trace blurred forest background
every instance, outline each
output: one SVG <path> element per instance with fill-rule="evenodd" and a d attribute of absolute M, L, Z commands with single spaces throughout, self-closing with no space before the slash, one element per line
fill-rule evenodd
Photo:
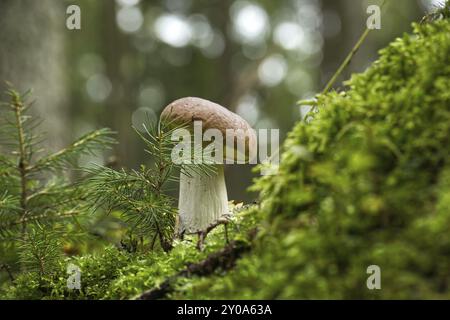
<path fill-rule="evenodd" d="M 83 158 L 84 163 L 113 161 L 115 166 L 134 168 L 148 161 L 143 144 L 132 129 L 132 124 L 139 125 L 147 114 L 157 117 L 167 103 L 184 96 L 197 96 L 217 102 L 242 116 L 255 128 L 279 128 L 282 141 L 295 122 L 301 119 L 306 110 L 295 103 L 300 99 L 311 98 L 323 88 L 366 27 L 367 7 L 382 1 L 328 0 L 105 0 L 100 1 L 86 0 L 63 1 L 59 0 L 0 0 L 0 90 L 4 92 L 4 80 L 10 81 L 21 91 L 33 87 L 36 106 L 50 139 L 49 148 L 59 147 L 90 130 L 106 126 L 116 131 L 119 142 L 114 151 L 103 159 Z M 347 79 L 352 72 L 363 71 L 377 56 L 377 51 L 395 38 L 410 30 L 410 22 L 417 21 L 440 1 L 426 0 L 397 0 L 388 2 L 382 13 L 382 28 L 371 33 L 369 37 L 343 74 L 341 80 Z M 230 199 L 251 201 L 254 196 L 246 191 L 253 174 L 250 167 L 240 165 L 227 167 L 227 181 Z M 66 9 L 71 3 L 81 7 L 81 30 L 67 30 L 66 25 Z"/>

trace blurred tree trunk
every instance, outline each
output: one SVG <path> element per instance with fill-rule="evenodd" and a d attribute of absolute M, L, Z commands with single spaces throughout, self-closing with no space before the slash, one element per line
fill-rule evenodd
<path fill-rule="evenodd" d="M 46 147 L 56 148 L 63 144 L 67 135 L 66 118 L 66 83 L 64 49 L 64 33 L 67 32 L 65 25 L 66 18 L 65 9 L 60 1 L 44 0 L 37 1 L 33 0 L 1 0 L 0 6 L 0 94 L 4 102 L 5 81 L 11 82 L 17 90 L 22 92 L 32 88 L 34 93 L 32 98 L 35 102 L 34 112 L 40 115 L 43 120 L 42 129 L 46 132 L 49 139 Z"/>
<path fill-rule="evenodd" d="M 113 1 L 106 1 L 101 4 L 99 18 L 102 23 L 100 31 L 101 54 L 105 62 L 106 75 L 110 79 L 113 89 L 106 103 L 109 112 L 105 115 L 105 124 L 118 132 L 117 138 L 119 143 L 115 147 L 115 153 L 118 163 L 130 167 L 135 167 L 139 165 L 138 162 L 139 154 L 142 152 L 138 138 L 135 134 L 131 127 L 131 117 L 135 103 L 135 96 L 126 77 L 121 72 L 120 64 L 127 51 L 127 38 L 119 31 L 116 21 L 116 3 Z"/>

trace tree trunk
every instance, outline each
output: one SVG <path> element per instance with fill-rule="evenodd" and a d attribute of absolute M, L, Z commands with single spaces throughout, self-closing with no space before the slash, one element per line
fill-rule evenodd
<path fill-rule="evenodd" d="M 44 120 L 41 130 L 47 132 L 48 142 L 45 146 L 52 149 L 60 147 L 65 142 L 67 134 L 66 119 L 66 83 L 64 45 L 64 32 L 70 32 L 65 26 L 66 16 L 65 10 L 60 1 L 44 0 L 37 1 L 33 0 L 1 0 L 0 5 L 0 92 L 1 100 L 5 102 L 4 92 L 6 88 L 5 80 L 11 82 L 18 91 L 23 92 L 31 88 L 33 92 L 32 100 L 36 100 L 32 110 Z"/>

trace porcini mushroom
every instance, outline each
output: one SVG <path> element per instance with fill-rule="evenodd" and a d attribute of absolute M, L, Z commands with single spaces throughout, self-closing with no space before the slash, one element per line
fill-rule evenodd
<path fill-rule="evenodd" d="M 196 172 L 191 172 L 190 174 L 180 173 L 179 205 L 179 220 L 178 233 L 183 234 L 189 234 L 198 233 L 228 214 L 228 199 L 225 181 L 223 160 L 229 163 L 230 159 L 235 160 L 243 151 L 246 164 L 255 155 L 256 141 L 256 133 L 243 118 L 218 104 L 204 99 L 192 97 L 185 97 L 177 100 L 169 104 L 162 112 L 161 118 L 170 121 L 193 124 L 199 120 L 202 125 L 202 130 L 217 129 L 222 135 L 223 141 L 213 141 L 223 145 L 223 158 L 221 163 L 215 163 L 216 172 L 209 175 Z M 233 130 L 236 134 L 230 147 L 226 145 L 227 130 Z M 245 141 L 245 150 L 237 150 L 238 143 L 233 143 L 237 140 Z"/>

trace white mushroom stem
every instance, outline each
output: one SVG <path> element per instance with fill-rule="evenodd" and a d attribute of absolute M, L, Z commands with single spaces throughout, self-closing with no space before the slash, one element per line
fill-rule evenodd
<path fill-rule="evenodd" d="M 180 173 L 179 217 L 179 232 L 188 234 L 192 233 L 196 233 L 205 229 L 224 215 L 228 213 L 228 200 L 224 174 L 224 170 L 223 165 L 217 165 L 217 169 L 215 174 L 208 175 L 204 175 L 192 172 L 188 175 Z"/>

